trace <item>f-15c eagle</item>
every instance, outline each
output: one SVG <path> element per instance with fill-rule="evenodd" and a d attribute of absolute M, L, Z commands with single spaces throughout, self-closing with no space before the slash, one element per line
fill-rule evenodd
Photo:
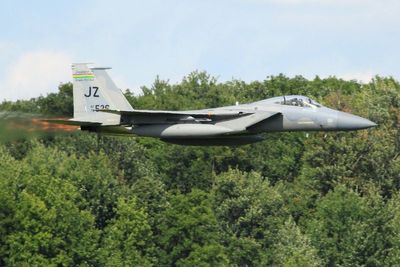
<path fill-rule="evenodd" d="M 241 145 L 263 141 L 262 133 L 267 132 L 296 131 L 342 131 L 363 129 L 377 126 L 374 122 L 351 114 L 331 109 L 322 105 L 307 97 L 298 95 L 280 96 L 251 103 L 207 109 L 180 111 L 152 110 L 137 110 L 132 107 L 122 93 L 108 75 L 107 68 L 94 68 L 85 63 L 72 64 L 73 76 L 73 92 L 74 118 L 67 120 L 55 120 L 51 122 L 80 126 L 81 130 L 111 134 L 130 134 L 158 138 L 166 142 L 184 145 Z"/>

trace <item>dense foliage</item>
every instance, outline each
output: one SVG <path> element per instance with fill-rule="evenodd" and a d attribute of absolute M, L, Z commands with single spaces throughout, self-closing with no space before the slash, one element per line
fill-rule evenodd
<path fill-rule="evenodd" d="M 400 264 L 400 84 L 391 78 L 376 77 L 371 83 L 365 84 L 333 78 L 308 80 L 301 77 L 288 78 L 283 75 L 268 77 L 263 81 L 247 83 L 237 80 L 221 83 L 204 72 L 193 72 L 176 85 L 157 79 L 151 88 L 143 87 L 143 94 L 137 97 L 127 90 L 126 96 L 135 108 L 152 109 L 191 109 L 229 105 L 238 101 L 242 103 L 284 94 L 300 94 L 309 96 L 328 106 L 366 117 L 380 124 L 377 128 L 355 132 L 321 133 L 281 133 L 267 134 L 265 142 L 239 147 L 189 147 L 167 144 L 151 138 L 97 136 L 83 132 L 30 139 L 9 140 L 0 145 L 0 266 L 282 266 L 392 266 Z M 59 86 L 59 92 L 27 101 L 2 102 L 0 110 L 72 116 L 72 86 L 68 83 Z"/>

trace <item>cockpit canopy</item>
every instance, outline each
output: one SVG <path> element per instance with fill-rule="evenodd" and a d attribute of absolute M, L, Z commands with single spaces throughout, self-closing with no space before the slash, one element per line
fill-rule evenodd
<path fill-rule="evenodd" d="M 268 99 L 262 100 L 256 103 L 258 103 L 263 105 L 266 104 L 278 104 L 282 105 L 295 106 L 307 108 L 318 108 L 322 107 L 322 105 L 308 97 L 299 95 L 290 95 L 286 96 L 283 96 L 275 97 Z"/>
<path fill-rule="evenodd" d="M 310 98 L 303 96 L 293 95 L 291 96 L 285 96 L 281 97 L 284 98 L 280 101 L 274 102 L 277 104 L 288 105 L 293 106 L 306 107 L 310 107 L 317 108 L 321 107 L 321 105 L 315 101 Z"/>

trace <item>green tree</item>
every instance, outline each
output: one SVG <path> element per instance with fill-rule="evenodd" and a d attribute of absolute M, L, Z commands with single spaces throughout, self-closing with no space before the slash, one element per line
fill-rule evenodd
<path fill-rule="evenodd" d="M 47 174 L 30 175 L 25 164 L 19 163 L 19 171 L 6 173 L 1 177 L 2 181 L 0 185 L 1 199 L 6 201 L 1 203 L 1 210 L 7 212 L 7 220 L 2 220 L 2 245 L 1 257 L 5 264 L 10 266 L 21 265 L 89 265 L 95 263 L 95 253 L 98 236 L 98 232 L 95 228 L 94 217 L 90 212 L 80 208 L 78 203 L 82 200 L 77 190 L 72 184 Z M 4 183 L 4 178 L 10 181 Z M 6 223 L 12 222 L 12 226 Z M 13 203 L 12 208 L 8 205 Z"/>
<path fill-rule="evenodd" d="M 271 248 L 276 241 L 278 231 L 288 215 L 283 198 L 275 188 L 273 188 L 267 180 L 257 173 L 244 173 L 237 170 L 231 170 L 217 176 L 213 190 L 214 200 L 214 208 L 221 228 L 225 235 L 224 241 L 228 247 L 230 257 L 240 266 L 245 265 L 266 265 L 273 257 Z M 246 249 L 241 252 L 235 245 Z"/>
<path fill-rule="evenodd" d="M 327 266 L 357 266 L 365 264 L 365 244 L 367 240 L 370 229 L 368 223 L 369 209 L 367 201 L 355 192 L 343 186 L 339 185 L 318 202 L 315 213 L 308 221 L 307 232 L 311 239 L 313 245 L 319 249 L 319 255 Z"/>
<path fill-rule="evenodd" d="M 16 197 L 17 184 L 14 180 L 9 178 L 15 177 L 19 177 L 21 170 L 18 166 L 18 162 L 12 158 L 4 147 L 0 145 L 0 265 L 3 266 L 8 256 L 8 249 L 6 245 L 6 239 L 8 235 L 15 231 L 15 219 L 16 207 L 18 200 Z"/>
<path fill-rule="evenodd" d="M 118 196 L 124 193 L 124 187 L 122 179 L 115 175 L 115 168 L 110 162 L 107 156 L 103 153 L 96 154 L 92 152 L 85 157 L 78 158 L 73 154 L 70 156 L 56 148 L 47 148 L 42 145 L 37 143 L 35 147 L 28 154 L 24 159 L 28 166 L 29 173 L 33 175 L 38 174 L 49 174 L 60 178 L 73 184 L 78 188 L 83 200 L 79 203 L 83 208 L 88 209 L 96 216 L 96 222 L 98 227 L 103 228 L 108 220 L 114 216 L 114 209 Z"/>
<path fill-rule="evenodd" d="M 23 112 L 31 114 L 37 114 L 57 116 L 63 116 L 72 117 L 73 111 L 72 83 L 65 83 L 59 85 L 57 93 L 51 93 L 46 96 L 42 96 L 28 100 L 17 100 L 16 102 L 4 101 L 0 104 L 0 110 L 14 111 Z"/>
<path fill-rule="evenodd" d="M 148 147 L 147 153 L 152 160 L 157 163 L 157 173 L 160 173 L 167 190 L 178 190 L 183 193 L 189 192 L 194 188 L 207 191 L 210 190 L 212 183 L 212 174 L 212 162 L 211 158 L 212 148 L 202 147 L 195 148 L 161 143 L 161 141 L 148 139 L 140 141 L 146 148 Z"/>
<path fill-rule="evenodd" d="M 277 243 L 273 246 L 274 254 L 273 259 L 274 265 L 278 266 L 293 267 L 304 267 L 321 266 L 322 263 L 317 254 L 317 250 L 311 245 L 310 239 L 301 232 L 294 222 L 292 218 L 289 218 L 281 227 L 278 233 L 278 239 Z"/>
<path fill-rule="evenodd" d="M 223 265 L 227 265 L 227 260 L 223 248 L 219 242 L 218 228 L 216 219 L 211 207 L 210 195 L 200 190 L 195 189 L 186 195 L 181 194 L 171 195 L 168 201 L 169 205 L 163 214 L 163 220 L 160 227 L 159 243 L 163 251 L 161 258 L 162 265 L 167 266 L 189 266 L 195 263 L 202 262 L 202 266 Z"/>
<path fill-rule="evenodd" d="M 44 144 L 50 147 L 54 147 L 71 155 L 75 155 L 80 158 L 86 158 L 96 154 L 102 153 L 106 154 L 109 162 L 107 166 L 116 176 L 123 175 L 125 182 L 130 185 L 145 176 L 153 176 L 158 174 L 156 164 L 150 159 L 145 147 L 138 143 L 135 136 L 124 137 L 104 136 L 86 132 L 79 132 L 68 135 L 57 135 L 52 138 L 43 140 Z"/>
<path fill-rule="evenodd" d="M 163 213 L 168 206 L 167 199 L 168 201 L 168 193 L 165 186 L 162 182 L 158 177 L 153 177 L 145 176 L 136 181 L 131 187 L 129 193 L 133 193 L 137 198 L 138 205 L 142 207 L 146 207 L 146 210 L 149 216 L 149 222 L 152 227 L 152 232 L 159 234 L 159 228 Z"/>
<path fill-rule="evenodd" d="M 383 223 L 388 227 L 382 229 L 381 236 L 387 238 L 389 244 L 385 244 L 386 253 L 380 254 L 383 256 L 380 261 L 373 262 L 377 265 L 386 266 L 395 266 L 399 264 L 400 260 L 400 231 L 399 233 L 400 225 L 400 197 L 398 193 L 392 198 L 388 202 L 385 211 L 387 215 L 386 221 L 381 223 Z"/>
<path fill-rule="evenodd" d="M 153 266 L 155 259 L 151 256 L 154 250 L 153 246 L 150 242 L 152 233 L 148 220 L 146 211 L 142 208 L 138 207 L 135 197 L 130 197 L 128 198 L 119 198 L 116 210 L 116 215 L 104 230 L 104 234 L 100 251 L 101 265 L 106 266 Z"/>

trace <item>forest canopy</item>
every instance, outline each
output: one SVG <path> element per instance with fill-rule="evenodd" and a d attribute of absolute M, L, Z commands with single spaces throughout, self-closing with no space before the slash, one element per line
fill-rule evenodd
<path fill-rule="evenodd" d="M 134 108 L 177 110 L 204 108 L 250 102 L 276 96 L 293 94 L 306 95 L 327 106 L 368 118 L 378 124 L 376 128 L 354 132 L 268 133 L 264 142 L 238 147 L 195 147 L 166 144 L 155 139 L 139 137 L 112 137 L 80 132 L 23 138 L 3 139 L 0 145 L 0 266 L 236 266 L 394 266 L 400 263 L 400 83 L 390 77 L 376 77 L 369 83 L 342 80 L 334 77 L 309 80 L 302 77 L 271 76 L 262 81 L 246 82 L 238 80 L 223 82 L 204 72 L 192 72 L 175 85 L 157 78 L 151 87 L 142 87 L 143 94 L 137 95 L 126 89 L 125 95 Z M 58 92 L 28 100 L 2 101 L 0 111 L 72 117 L 72 83 L 59 85 Z"/>

